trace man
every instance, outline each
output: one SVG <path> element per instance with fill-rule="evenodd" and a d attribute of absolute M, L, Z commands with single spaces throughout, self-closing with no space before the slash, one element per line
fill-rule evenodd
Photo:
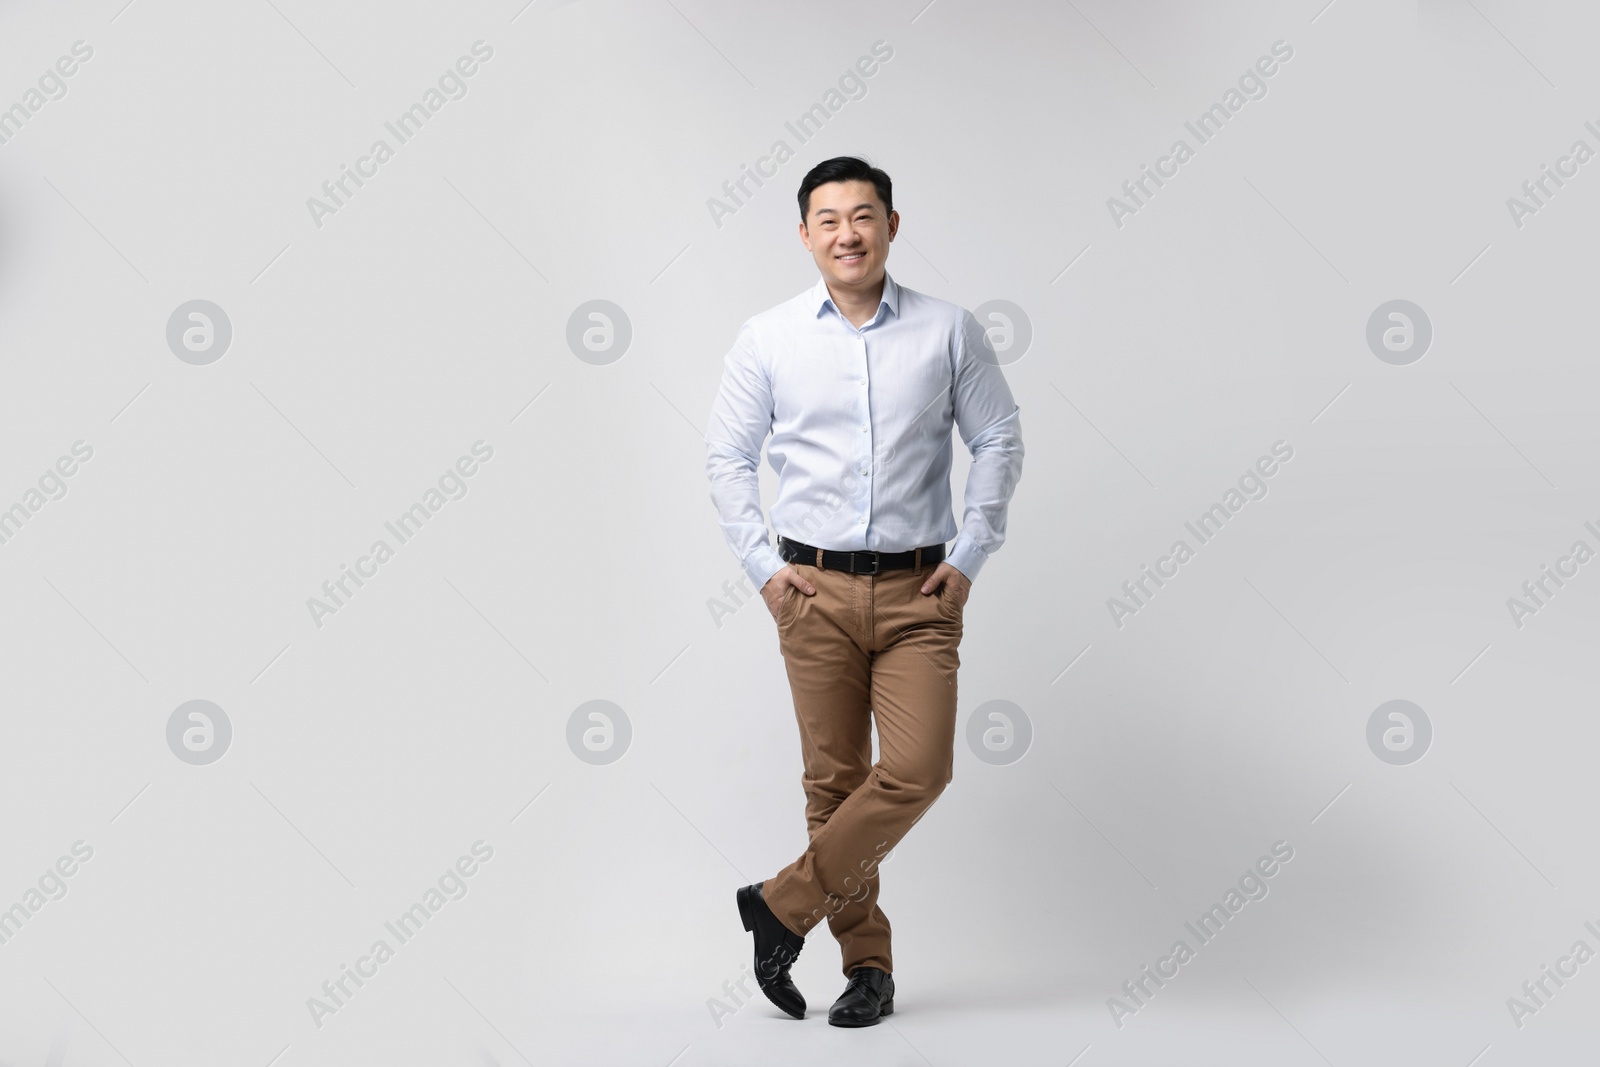
<path fill-rule="evenodd" d="M 737 891 L 743 927 L 754 935 L 757 982 L 770 1001 L 800 1019 L 806 1003 L 788 974 L 806 935 L 824 917 L 840 946 L 848 986 L 828 1014 L 832 1025 L 869 1026 L 894 1010 L 889 922 L 878 904 L 878 863 L 932 804 L 952 777 L 959 645 L 971 582 L 1005 537 L 1007 509 L 1023 463 L 1019 413 L 982 328 L 967 310 L 898 285 L 884 269 L 899 223 L 888 175 L 857 158 L 839 157 L 813 167 L 799 186 L 800 236 L 822 275 L 812 289 L 745 322 L 729 355 L 707 430 L 709 481 L 725 537 L 776 620 L 801 736 L 809 845 L 802 855 L 772 878 Z M 973 455 L 959 531 L 951 513 L 952 425 Z M 770 430 L 768 459 L 780 478 L 772 518 L 779 546 L 770 545 L 759 496 L 758 459 Z M 873 718 L 878 730 L 880 759 L 871 764 Z"/>

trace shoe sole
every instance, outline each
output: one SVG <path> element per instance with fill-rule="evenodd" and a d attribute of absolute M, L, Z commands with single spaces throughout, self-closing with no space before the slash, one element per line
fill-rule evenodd
<path fill-rule="evenodd" d="M 830 1025 L 849 1028 L 856 1028 L 874 1025 L 879 1022 L 882 1018 L 893 1014 L 893 999 L 884 1003 L 878 1015 L 868 1021 L 858 1022 L 835 1021 L 832 1017 L 828 1020 Z"/>

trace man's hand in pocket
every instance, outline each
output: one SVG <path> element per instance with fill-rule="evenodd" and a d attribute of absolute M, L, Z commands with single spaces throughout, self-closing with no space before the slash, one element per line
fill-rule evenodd
<path fill-rule="evenodd" d="M 760 590 L 763 599 L 772 617 L 776 620 L 788 585 L 793 585 L 806 595 L 814 595 L 816 591 L 815 587 L 800 576 L 792 566 L 786 566 L 771 577 Z"/>
<path fill-rule="evenodd" d="M 971 581 L 958 569 L 946 562 L 941 562 L 921 587 L 921 592 L 937 594 L 941 586 L 947 582 L 951 585 L 954 602 L 958 608 L 963 608 L 970 593 Z"/>

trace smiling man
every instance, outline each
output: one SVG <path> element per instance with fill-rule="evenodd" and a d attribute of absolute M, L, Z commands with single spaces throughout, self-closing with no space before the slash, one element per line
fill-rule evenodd
<path fill-rule="evenodd" d="M 774 616 L 799 726 L 809 847 L 774 877 L 736 892 L 743 927 L 753 935 L 757 983 L 771 1002 L 799 1019 L 806 1005 L 788 972 L 808 933 L 824 918 L 841 948 L 847 986 L 828 1014 L 834 1026 L 869 1026 L 894 1010 L 890 924 L 879 905 L 879 863 L 937 798 L 952 778 L 960 639 L 971 582 L 1005 537 L 1007 509 L 1024 460 L 1018 410 L 982 328 L 968 311 L 897 284 L 885 268 L 900 222 L 887 173 L 851 156 L 817 164 L 800 183 L 800 237 L 822 276 L 809 290 L 743 323 L 729 354 L 706 434 L 711 495 L 725 537 Z M 959 528 L 951 506 L 952 429 L 957 429 L 973 458 Z M 759 495 L 759 458 L 769 433 L 768 459 L 779 478 L 771 518 L 779 543 L 771 545 Z M 880 757 L 871 762 L 874 720 Z"/>

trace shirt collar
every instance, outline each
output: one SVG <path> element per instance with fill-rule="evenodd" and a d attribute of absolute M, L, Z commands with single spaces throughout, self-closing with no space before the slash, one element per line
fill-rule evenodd
<path fill-rule="evenodd" d="M 820 277 L 811 291 L 808 301 L 808 306 L 814 306 L 818 317 L 826 309 L 831 307 L 843 317 L 834 303 L 824 277 Z M 879 313 L 885 305 L 893 315 L 899 316 L 900 288 L 886 269 L 882 295 L 880 300 Z"/>

